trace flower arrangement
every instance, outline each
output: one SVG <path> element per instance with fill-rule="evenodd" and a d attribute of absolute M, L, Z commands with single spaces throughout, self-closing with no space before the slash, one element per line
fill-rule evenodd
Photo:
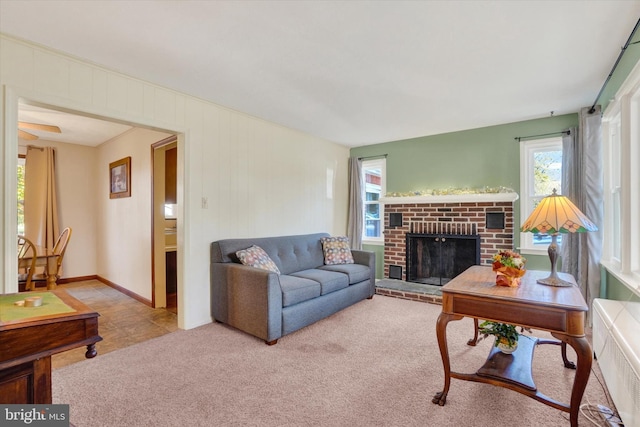
<path fill-rule="evenodd" d="M 517 287 L 520 283 L 520 278 L 524 275 L 526 271 L 525 269 L 526 259 L 516 252 L 508 250 L 503 250 L 493 256 L 493 271 L 497 272 L 496 281 L 496 285 L 501 286 Z"/>

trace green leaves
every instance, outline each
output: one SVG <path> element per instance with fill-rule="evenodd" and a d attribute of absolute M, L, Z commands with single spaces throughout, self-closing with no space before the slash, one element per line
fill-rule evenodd
<path fill-rule="evenodd" d="M 488 321 L 484 321 L 479 326 L 479 333 L 485 337 L 492 335 L 497 338 L 494 344 L 496 347 L 501 340 L 511 346 L 515 345 L 518 341 L 519 335 L 515 326 L 510 324 Z"/>

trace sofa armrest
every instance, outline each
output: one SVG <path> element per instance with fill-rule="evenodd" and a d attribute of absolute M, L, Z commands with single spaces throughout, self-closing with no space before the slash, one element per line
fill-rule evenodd
<path fill-rule="evenodd" d="M 235 263 L 211 263 L 211 282 L 212 314 L 214 319 L 227 324 L 269 342 L 276 340 L 281 337 L 282 325 L 282 292 L 278 275 L 272 272 Z"/>
<path fill-rule="evenodd" d="M 375 295 L 375 286 L 376 264 L 375 252 L 360 250 L 356 250 L 352 249 L 351 251 L 355 263 L 358 264 L 367 265 L 370 270 L 370 281 L 371 291 L 370 295 Z"/>
<path fill-rule="evenodd" d="M 351 252 L 355 263 L 369 266 L 370 267 L 375 267 L 375 255 L 372 251 L 356 250 L 352 249 Z"/>

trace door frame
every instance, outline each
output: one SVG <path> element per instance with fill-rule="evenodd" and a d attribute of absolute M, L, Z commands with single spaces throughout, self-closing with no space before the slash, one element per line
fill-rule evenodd
<path fill-rule="evenodd" d="M 151 238 L 151 255 L 152 275 L 151 279 L 152 287 L 152 308 L 166 307 L 166 271 L 164 217 L 164 202 L 165 186 L 164 182 L 165 174 L 164 154 L 168 145 L 174 145 L 178 148 L 178 140 L 177 135 L 173 135 L 151 145 L 151 160 L 152 164 L 151 169 L 152 173 L 151 182 Z"/>

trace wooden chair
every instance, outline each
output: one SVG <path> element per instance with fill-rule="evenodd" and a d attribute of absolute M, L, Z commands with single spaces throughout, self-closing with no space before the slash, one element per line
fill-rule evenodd
<path fill-rule="evenodd" d="M 62 263 L 66 249 L 72 233 L 72 229 L 70 227 L 66 227 L 62 232 L 57 239 L 53 249 L 53 253 L 57 256 L 56 263 L 56 280 L 58 280 L 60 276 L 61 269 Z M 37 273 L 33 275 L 32 280 L 35 284 L 43 282 L 46 284 L 48 276 L 46 270 L 42 273 Z"/>
<path fill-rule="evenodd" d="M 19 260 L 18 269 L 18 276 L 19 292 L 26 291 L 35 289 L 35 285 L 32 280 L 35 270 L 37 258 L 37 251 L 35 245 L 28 239 L 24 236 L 18 234 L 18 262 Z"/>

